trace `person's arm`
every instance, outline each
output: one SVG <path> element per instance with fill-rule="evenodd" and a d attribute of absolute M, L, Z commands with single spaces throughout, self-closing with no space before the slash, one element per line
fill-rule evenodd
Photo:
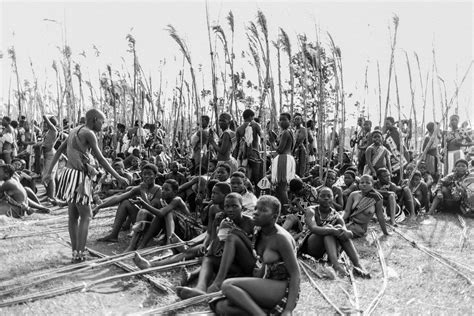
<path fill-rule="evenodd" d="M 383 199 L 381 199 L 377 201 L 375 205 L 375 212 L 380 226 L 382 231 L 385 235 L 389 235 L 388 231 L 387 231 L 384 213 L 383 206 Z"/>
<path fill-rule="evenodd" d="M 220 146 L 216 143 L 213 137 L 209 138 L 212 140 L 210 142 L 216 151 L 222 155 L 224 155 L 230 150 L 231 146 L 231 139 L 229 133 L 225 132 L 222 136 L 222 145 Z"/>
<path fill-rule="evenodd" d="M 282 315 L 291 315 L 291 312 L 295 309 L 298 297 L 300 286 L 300 281 L 301 275 L 293 245 L 291 243 L 284 235 L 278 235 L 279 239 L 277 243 L 276 243 L 279 249 L 280 256 L 281 256 L 289 276 L 288 292 L 288 296 L 284 311 L 283 310 Z"/>
<path fill-rule="evenodd" d="M 338 212 L 343 210 L 343 206 L 344 204 L 342 190 L 339 188 L 335 189 L 338 191 L 337 195 L 333 200 L 333 206 Z"/>
<path fill-rule="evenodd" d="M 175 197 L 169 204 L 159 209 L 156 208 L 151 205 L 145 201 L 140 197 L 137 197 L 137 202 L 138 200 L 142 207 L 150 212 L 154 215 L 160 217 L 164 217 L 171 211 L 180 207 L 180 200 L 181 202 L 183 201 L 179 198 Z"/>
<path fill-rule="evenodd" d="M 390 174 L 392 174 L 392 169 L 390 157 L 390 153 L 386 148 L 385 150 L 386 160 L 387 168 Z M 402 163 L 400 160 L 400 164 Z"/>
<path fill-rule="evenodd" d="M 315 213 L 313 208 L 309 208 L 305 209 L 305 222 L 307 226 L 311 233 L 312 233 L 323 236 L 326 235 L 335 235 L 338 233 L 337 229 L 336 229 L 332 227 L 319 227 L 316 223 L 314 217 Z"/>
<path fill-rule="evenodd" d="M 52 171 L 54 167 L 63 153 L 65 153 L 67 148 L 67 140 L 60 145 L 60 146 L 53 157 L 52 161 L 44 177 L 43 182 L 46 182 L 51 179 L 51 177 Z"/>
<path fill-rule="evenodd" d="M 288 133 L 289 131 L 285 132 L 283 132 L 283 134 L 280 140 L 280 142 L 276 150 L 277 155 L 278 154 L 282 154 L 285 148 L 286 148 L 289 141 L 289 137 Z"/>
<path fill-rule="evenodd" d="M 347 200 L 343 217 L 344 222 L 347 222 L 350 217 L 350 216 L 352 212 L 352 205 L 354 201 L 354 196 L 358 193 L 354 193 L 354 192 L 350 194 Z"/>
<path fill-rule="evenodd" d="M 94 208 L 95 213 L 96 212 L 101 209 L 104 208 L 116 205 L 126 199 L 128 199 L 140 194 L 140 186 L 136 186 L 131 189 L 131 190 L 119 195 L 113 196 L 105 200 L 102 204 L 98 205 Z"/>
<path fill-rule="evenodd" d="M 369 168 L 374 176 L 376 175 L 376 172 L 372 163 L 372 151 L 373 151 L 372 147 L 368 147 L 365 153 L 366 163 Z"/>
<path fill-rule="evenodd" d="M 49 130 L 55 131 L 53 132 L 56 134 L 57 134 L 57 130 L 56 128 L 51 122 L 46 115 L 43 115 L 44 122 L 47 124 Z"/>
<path fill-rule="evenodd" d="M 107 171 L 113 176 L 121 183 L 124 183 L 128 185 L 127 179 L 119 175 L 116 170 L 112 168 L 112 167 L 105 158 L 102 153 L 98 146 L 98 144 L 96 136 L 92 132 L 88 132 L 83 134 L 86 138 L 86 140 L 92 150 L 93 153 L 96 158 L 100 164 Z"/>
<path fill-rule="evenodd" d="M 199 179 L 200 176 L 196 176 L 189 181 L 183 184 L 179 187 L 178 192 L 182 192 L 190 188 L 195 184 L 198 183 Z"/>

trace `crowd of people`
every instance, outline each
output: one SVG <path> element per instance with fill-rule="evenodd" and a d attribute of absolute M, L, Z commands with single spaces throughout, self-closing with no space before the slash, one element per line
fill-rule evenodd
<path fill-rule="evenodd" d="M 186 274 L 176 292 L 183 299 L 222 289 L 223 296 L 210 303 L 218 314 L 247 313 L 253 315 L 265 313 L 286 314 L 294 309 L 298 299 L 300 280 L 297 256 L 302 254 L 328 262 L 340 277 L 348 275 L 347 267 L 340 262 L 341 251 L 350 258 L 355 276 L 370 278 L 370 272 L 363 267 L 353 240 L 366 235 L 370 222 L 377 221 L 384 235 L 389 235 L 388 225 L 397 225 L 423 215 L 432 215 L 439 211 L 457 211 L 467 216 L 474 214 L 474 204 L 472 140 L 465 127 L 459 128 L 459 115 L 450 116 L 449 130 L 441 131 L 438 124 L 429 122 L 420 153 L 415 151 L 401 123 L 388 116 L 383 126 L 372 128 L 372 122 L 361 117 L 348 148 L 340 148 L 337 132 L 329 137 L 333 144 L 318 146 L 316 125 L 299 114 L 281 113 L 278 120 L 279 130 L 264 125 L 251 109 L 243 111 L 243 124 L 238 127 L 227 112 L 218 116 L 219 133 L 211 128 L 209 116 L 203 115 L 199 125 L 187 144 L 174 143 L 161 125 L 136 121 L 129 129 L 123 124 L 104 128 L 105 114 L 92 108 L 75 127 L 44 115 L 42 126 L 22 116 L 17 122 L 3 116 L 0 140 L 0 214 L 18 218 L 37 212 L 49 213 L 49 205 L 67 206 L 73 263 L 86 260 L 86 244 L 90 220 L 103 208 L 118 206 L 111 231 L 97 241 L 110 243 L 118 242 L 121 231 L 130 231 L 126 252 L 147 247 L 154 239 L 163 244 L 181 244 L 154 261 L 135 254 L 135 263 L 142 269 L 198 257 L 203 259 L 199 269 Z M 39 182 L 47 189 L 44 197 L 37 197 Z M 194 287 L 187 286 L 193 279 L 198 281 Z"/>

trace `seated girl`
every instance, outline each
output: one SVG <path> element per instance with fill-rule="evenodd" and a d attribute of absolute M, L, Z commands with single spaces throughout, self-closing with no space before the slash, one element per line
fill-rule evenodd
<path fill-rule="evenodd" d="M 363 175 L 360 179 L 359 187 L 361 191 L 354 191 L 349 195 L 344 214 L 343 219 L 347 223 L 346 227 L 353 233 L 353 238 L 358 238 L 363 236 L 367 233 L 368 224 L 375 214 L 376 214 L 381 228 L 384 234 L 388 235 L 385 222 L 385 218 L 383 208 L 383 198 L 380 193 L 379 193 L 373 189 L 373 178 L 369 175 Z"/>
<path fill-rule="evenodd" d="M 249 253 L 250 259 L 256 260 L 256 267 L 253 277 L 232 278 L 224 281 L 221 288 L 224 296 L 209 303 L 218 315 L 256 315 L 275 314 L 290 315 L 296 306 L 300 288 L 300 273 L 297 262 L 295 242 L 289 233 L 276 223 L 280 213 L 281 205 L 277 198 L 270 196 L 262 196 L 258 200 L 254 217 L 255 223 L 259 227 L 253 241 L 253 255 Z"/>
<path fill-rule="evenodd" d="M 352 242 L 353 233 L 345 227 L 344 221 L 332 206 L 333 196 L 332 190 L 327 187 L 322 187 L 319 192 L 319 205 L 314 207 L 307 208 L 305 221 L 310 233 L 306 238 L 298 251 L 305 253 L 317 259 L 321 259 L 326 252 L 330 262 L 334 269 L 339 275 L 344 276 L 348 275 L 345 269 L 338 261 L 338 247 L 341 246 L 348 256 L 354 266 L 353 273 L 365 278 L 370 278 L 370 275 L 361 265 L 358 254 Z"/>

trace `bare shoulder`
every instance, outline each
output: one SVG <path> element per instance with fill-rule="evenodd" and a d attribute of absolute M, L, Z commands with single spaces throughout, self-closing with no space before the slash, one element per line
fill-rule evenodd
<path fill-rule="evenodd" d="M 278 246 L 283 245 L 283 243 L 288 243 L 292 245 L 293 247 L 295 244 L 295 242 L 293 238 L 289 232 L 279 225 L 276 225 L 278 230 L 276 235 L 275 242 Z"/>

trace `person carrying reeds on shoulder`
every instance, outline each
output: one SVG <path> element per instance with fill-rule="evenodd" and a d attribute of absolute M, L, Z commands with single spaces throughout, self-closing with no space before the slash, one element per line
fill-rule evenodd
<path fill-rule="evenodd" d="M 295 128 L 295 144 L 293 152 L 295 157 L 296 165 L 296 173 L 299 177 L 303 177 L 306 172 L 308 157 L 308 152 L 307 148 L 308 144 L 308 134 L 306 129 L 304 126 L 302 116 L 300 113 L 295 113 L 293 121 Z"/>
<path fill-rule="evenodd" d="M 391 174 L 390 151 L 383 146 L 382 133 L 380 130 L 377 129 L 372 132 L 372 139 L 373 143 L 369 146 L 365 152 L 366 163 L 363 174 L 368 174 L 375 178 L 377 175 L 377 170 L 381 168 L 387 168 Z"/>
<path fill-rule="evenodd" d="M 276 223 L 280 214 L 281 204 L 275 197 L 266 195 L 259 198 L 254 217 L 255 224 L 258 226 L 252 242 L 252 251 L 249 255 L 249 260 L 253 259 L 255 266 L 253 277 L 245 277 L 231 278 L 224 281 L 221 287 L 223 296 L 209 302 L 211 309 L 219 315 L 291 315 L 296 306 L 299 296 L 301 277 L 296 254 L 296 246 L 295 242 L 289 233 Z"/>
<path fill-rule="evenodd" d="M 359 238 L 364 236 L 367 232 L 368 225 L 375 213 L 382 231 L 385 235 L 389 235 L 389 234 L 386 228 L 385 218 L 383 210 L 383 199 L 382 195 L 373 189 L 373 178 L 369 175 L 364 175 L 360 178 L 359 185 L 359 190 L 351 193 L 348 198 L 343 218 L 346 224 L 347 229 L 351 231 L 353 235 L 353 238 Z"/>
<path fill-rule="evenodd" d="M 177 287 L 176 292 L 180 298 L 185 299 L 204 294 L 207 292 L 214 292 L 219 290 L 225 278 L 231 273 L 235 275 L 247 276 L 251 275 L 255 262 L 252 255 L 251 239 L 254 229 L 253 219 L 248 216 L 242 214 L 242 199 L 240 195 L 236 193 L 230 193 L 225 197 L 224 204 L 224 213 L 218 213 L 212 223 L 208 248 L 201 266 L 197 284 L 195 288 L 183 287 Z M 211 281 L 214 273 L 216 273 L 216 277 L 210 286 L 208 287 L 209 282 Z"/>
<path fill-rule="evenodd" d="M 237 128 L 235 138 L 236 136 L 236 146 L 232 154 L 235 159 L 237 159 L 238 165 L 246 167 L 247 171 L 247 176 L 254 185 L 260 181 L 263 175 L 262 167 L 263 162 L 259 152 L 262 135 L 262 130 L 260 124 L 255 121 L 255 113 L 250 109 L 246 109 L 243 114 L 244 123 Z"/>
<path fill-rule="evenodd" d="M 92 109 L 86 112 L 86 123 L 73 129 L 66 140 L 61 145 L 56 152 L 43 179 L 44 183 L 50 180 L 52 171 L 62 154 L 65 153 L 68 158 L 65 169 L 61 176 L 58 188 L 58 197 L 68 203 L 69 223 L 68 223 L 74 262 L 86 260 L 84 254 L 90 220 L 92 215 L 91 207 L 92 197 L 92 178 L 97 172 L 91 164 L 93 157 L 95 157 L 105 170 L 111 174 L 122 184 L 127 185 L 128 183 L 127 179 L 119 175 L 111 166 L 103 156 L 98 146 L 97 138 L 95 133 L 100 131 L 106 118 L 102 112 L 96 109 Z"/>
<path fill-rule="evenodd" d="M 352 243 L 353 233 L 347 229 L 343 219 L 332 206 L 333 194 L 331 189 L 327 187 L 323 187 L 319 192 L 318 201 L 319 199 L 319 205 L 305 209 L 305 221 L 308 228 L 309 232 L 301 246 L 299 252 L 308 254 L 316 259 L 321 259 L 327 253 L 330 263 L 335 271 L 341 276 L 347 276 L 348 274 L 346 270 L 338 260 L 339 255 L 338 248 L 340 245 L 354 265 L 353 273 L 364 278 L 370 278 L 370 274 L 361 265 L 357 251 Z"/>

